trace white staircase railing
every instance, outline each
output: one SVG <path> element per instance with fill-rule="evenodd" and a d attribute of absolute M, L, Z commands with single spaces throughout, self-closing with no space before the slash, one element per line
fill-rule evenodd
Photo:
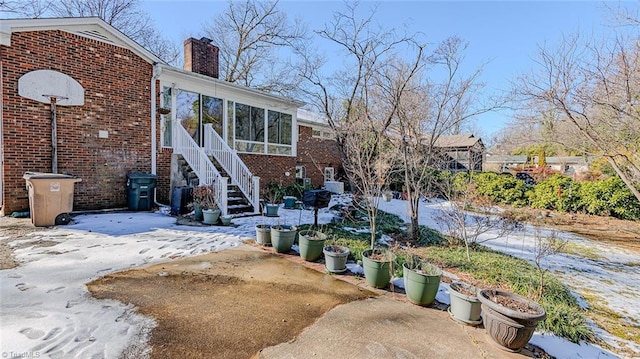
<path fill-rule="evenodd" d="M 204 138 L 205 150 L 215 158 L 229 175 L 231 179 L 231 183 L 238 186 L 238 187 L 248 200 L 254 209 L 254 213 L 259 213 L 259 200 L 260 178 L 252 174 L 247 167 L 234 150 L 232 150 L 224 140 L 216 133 L 211 124 L 205 125 Z"/>
<path fill-rule="evenodd" d="M 222 177 L 208 157 L 206 152 L 201 148 L 197 144 L 182 125 L 178 124 L 174 128 L 174 153 L 181 154 L 198 177 L 201 184 L 213 184 L 216 192 L 216 201 L 221 212 L 225 216 L 228 212 L 228 204 L 227 195 L 228 177 Z"/>

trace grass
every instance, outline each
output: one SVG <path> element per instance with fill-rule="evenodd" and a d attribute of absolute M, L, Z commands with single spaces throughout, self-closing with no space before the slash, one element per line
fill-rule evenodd
<path fill-rule="evenodd" d="M 636 343 L 640 343 L 640 326 L 623 320 L 621 315 L 602 305 L 602 298 L 594 294 L 590 294 L 589 292 L 584 292 L 580 294 L 587 302 L 589 306 L 588 310 L 590 318 L 599 326 L 608 332 L 619 337 Z"/>
<path fill-rule="evenodd" d="M 421 248 L 421 254 L 446 269 L 467 273 L 487 287 L 500 287 L 521 295 L 535 300 L 544 307 L 547 313 L 547 319 L 539 324 L 540 328 L 577 343 L 582 340 L 593 341 L 594 337 L 592 332 L 589 328 L 582 310 L 567 288 L 557 279 L 547 272 L 545 279 L 544 293 L 541 299 L 536 297 L 539 284 L 539 275 L 537 269 L 526 261 L 491 250 L 483 246 L 476 246 L 471 256 L 471 262 L 467 261 L 465 249 L 461 247 L 431 247 Z"/>
<path fill-rule="evenodd" d="M 563 253 L 576 256 L 588 259 L 595 260 L 604 259 L 604 257 L 597 252 L 599 251 L 594 248 L 587 247 L 573 242 L 567 242 L 562 250 Z"/>
<path fill-rule="evenodd" d="M 541 299 L 537 297 L 539 274 L 534 266 L 523 260 L 491 250 L 481 245 L 474 245 L 470 263 L 466 257 L 464 246 L 447 246 L 448 241 L 438 232 L 425 227 L 420 227 L 421 239 L 412 244 L 413 248 L 409 251 L 398 248 L 391 248 L 397 256 L 394 266 L 394 275 L 402 277 L 402 265 L 411 253 L 417 254 L 431 263 L 449 271 L 460 272 L 472 277 L 480 286 L 502 288 L 535 300 L 544 307 L 547 313 L 547 319 L 539 324 L 539 328 L 557 335 L 573 342 L 586 341 L 593 342 L 595 338 L 585 319 L 584 310 L 580 308 L 576 300 L 562 283 L 550 273 L 545 274 L 544 294 Z M 323 225 L 321 230 L 328 235 L 327 244 L 336 244 L 350 247 L 350 259 L 361 260 L 361 252 L 370 248 L 370 233 L 357 233 L 343 228 L 368 228 L 368 223 L 361 213 L 355 220 Z M 399 238 L 406 238 L 405 225 L 399 217 L 381 212 L 377 222 L 378 229 L 377 238 L 383 233 Z"/>

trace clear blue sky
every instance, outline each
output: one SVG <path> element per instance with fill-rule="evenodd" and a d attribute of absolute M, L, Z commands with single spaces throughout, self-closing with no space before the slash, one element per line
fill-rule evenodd
<path fill-rule="evenodd" d="M 406 24 L 411 32 L 423 32 L 431 42 L 436 43 L 454 34 L 469 42 L 465 63 L 468 68 L 473 69 L 485 63 L 482 79 L 487 85 L 487 94 L 508 89 L 510 80 L 522 72 L 532 68 L 538 45 L 555 45 L 564 34 L 580 33 L 599 37 L 611 31 L 608 20 L 613 16 L 601 1 L 381 1 L 375 19 L 386 27 L 400 27 Z M 201 31 L 205 24 L 226 7 L 227 2 L 219 0 L 200 1 L 158 0 L 143 1 L 143 9 L 147 11 L 166 37 L 179 44 L 189 36 L 198 37 L 204 35 Z M 311 30 L 320 28 L 331 20 L 333 12 L 345 10 L 342 1 L 280 1 L 280 8 L 291 18 L 300 18 L 309 25 Z M 487 143 L 492 134 L 509 122 L 511 115 L 506 111 L 482 115 L 478 120 L 478 125 L 482 130 Z M 375 3 L 366 1 L 361 3 L 361 9 L 365 9 Z M 637 6 L 638 2 L 622 2 L 628 6 Z M 609 7 L 616 7 L 618 3 L 608 2 Z"/>

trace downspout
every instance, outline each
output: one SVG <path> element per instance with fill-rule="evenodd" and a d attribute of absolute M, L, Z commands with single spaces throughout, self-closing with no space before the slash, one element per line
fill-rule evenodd
<path fill-rule="evenodd" d="M 159 68 L 157 63 L 153 63 L 153 73 L 150 85 L 151 91 L 150 95 L 151 101 L 150 100 L 151 106 L 151 173 L 157 176 L 157 147 L 156 136 L 157 128 L 156 119 L 157 115 L 156 92 L 156 82 L 161 73 L 161 69 Z M 154 190 L 154 203 L 160 207 L 171 207 L 168 205 L 159 203 L 157 200 L 157 184 Z"/>

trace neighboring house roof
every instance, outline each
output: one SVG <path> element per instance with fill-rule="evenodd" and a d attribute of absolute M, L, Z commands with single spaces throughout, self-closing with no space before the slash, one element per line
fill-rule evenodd
<path fill-rule="evenodd" d="M 164 61 L 112 26 L 103 20 L 97 17 L 80 17 L 76 18 L 50 18 L 28 19 L 4 19 L 0 21 L 0 45 L 11 46 L 11 34 L 16 32 L 37 31 L 52 31 L 59 30 L 64 31 L 117 46 L 127 48 L 151 64 L 164 63 Z"/>
<path fill-rule="evenodd" d="M 564 165 L 573 164 L 586 165 L 586 161 L 583 157 L 577 156 L 569 156 L 565 157 L 545 157 L 545 163 L 550 165 L 551 164 L 566 164 Z"/>
<path fill-rule="evenodd" d="M 528 156 L 524 155 L 495 155 L 487 154 L 485 158 L 485 162 L 490 163 L 523 163 L 521 164 L 527 163 Z"/>
<path fill-rule="evenodd" d="M 441 136 L 436 140 L 434 146 L 441 148 L 469 148 L 479 144 L 484 147 L 480 138 L 476 137 L 471 134 L 464 135 L 460 134 L 459 135 L 455 135 Z"/>
<path fill-rule="evenodd" d="M 302 109 L 298 109 L 297 115 L 298 123 L 301 123 L 314 126 L 329 127 L 328 121 L 326 117 L 318 113 L 311 111 Z"/>

